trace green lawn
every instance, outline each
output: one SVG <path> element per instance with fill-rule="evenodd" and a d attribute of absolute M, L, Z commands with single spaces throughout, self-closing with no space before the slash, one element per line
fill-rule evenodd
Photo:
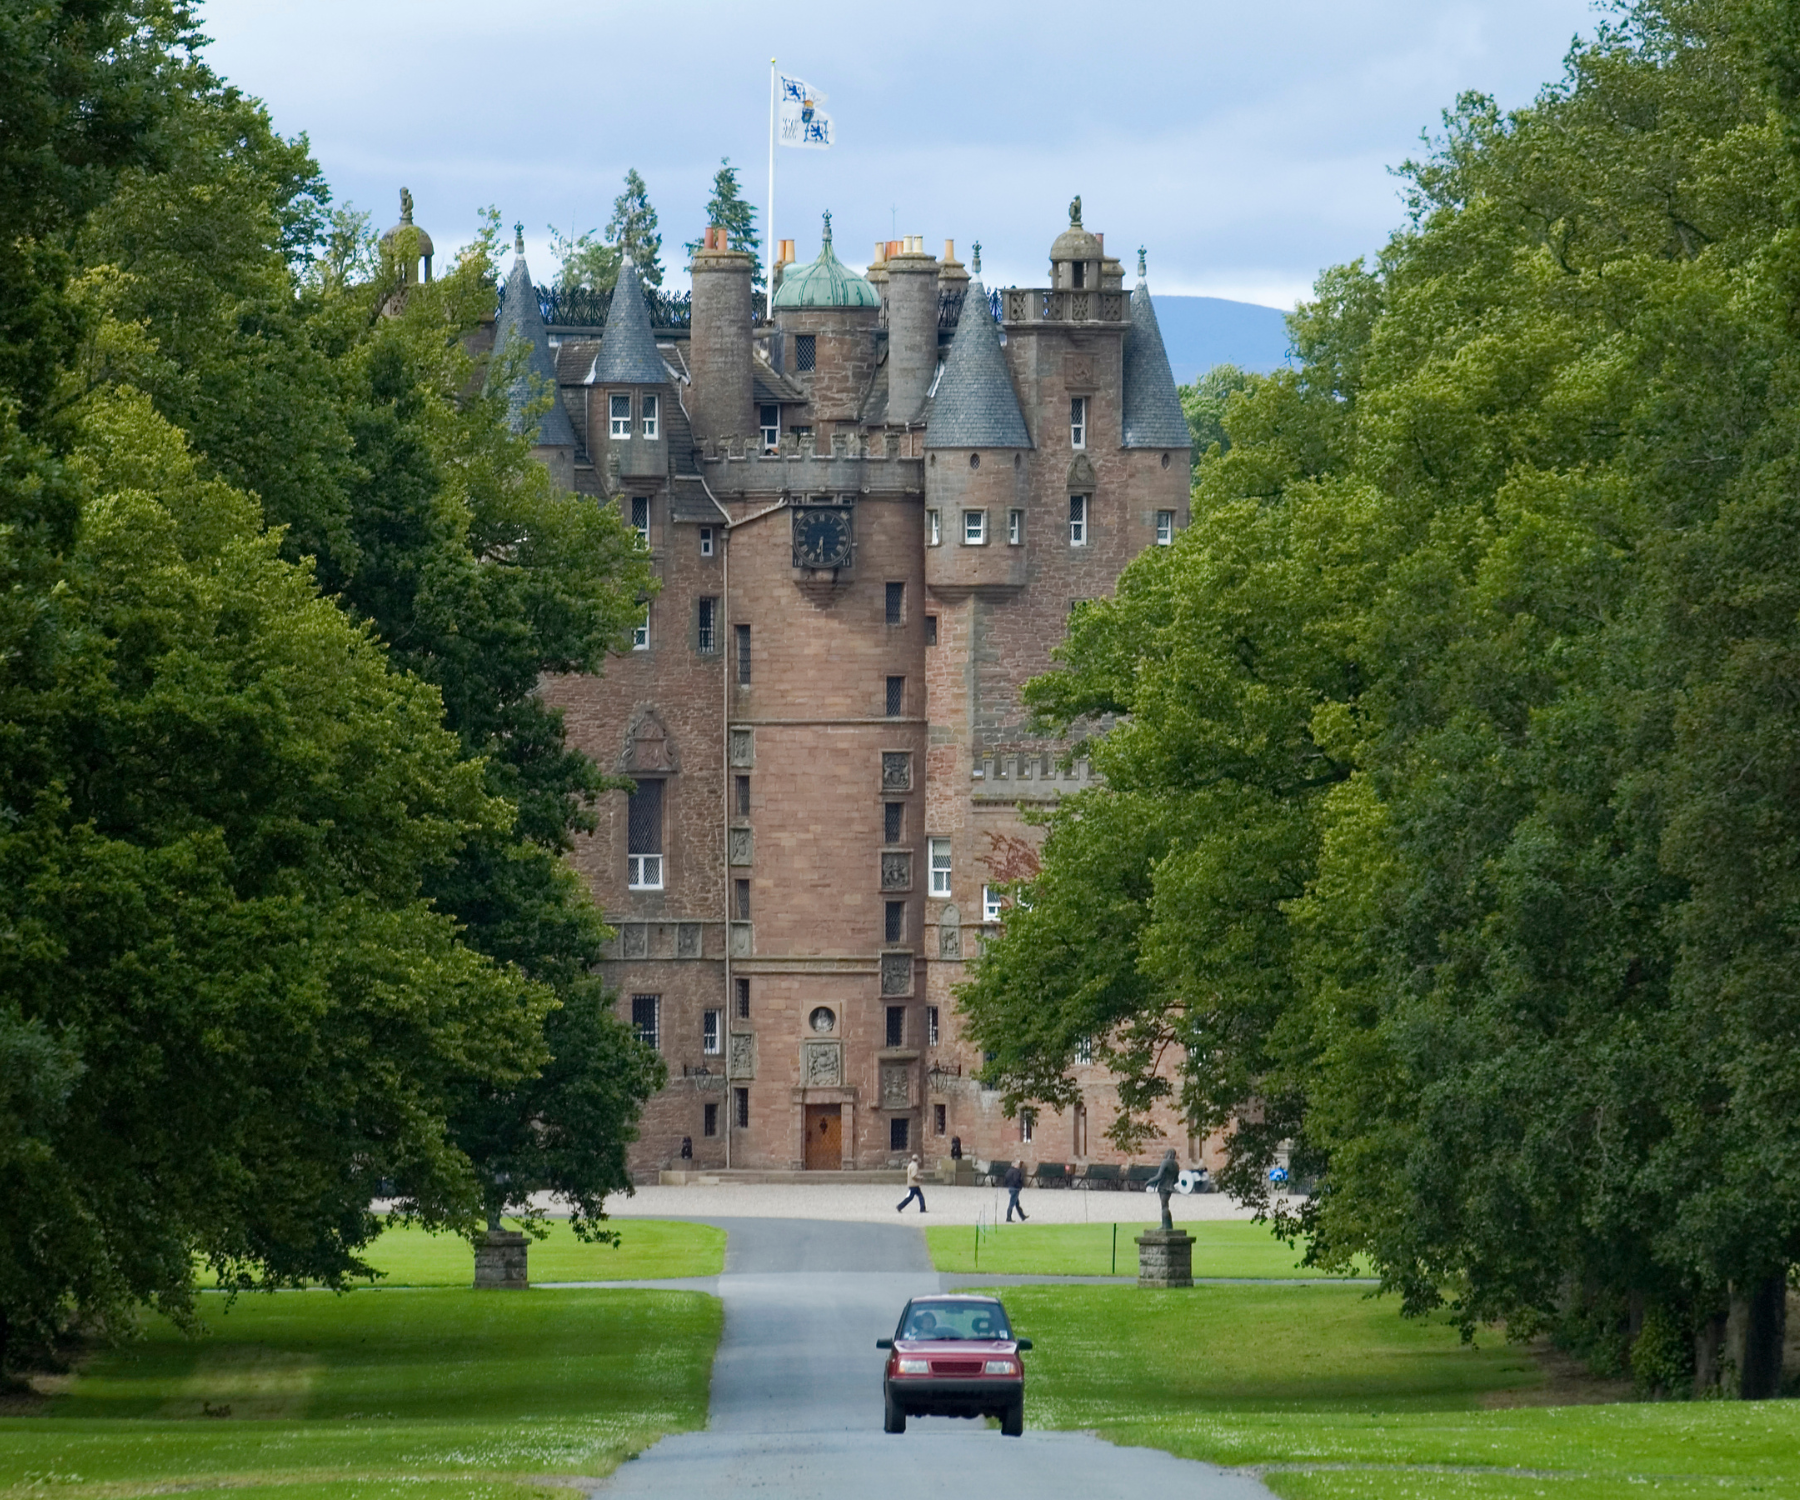
<path fill-rule="evenodd" d="M 1114 1275 L 1115 1226 L 1111 1224 L 987 1225 L 980 1233 L 978 1252 L 975 1226 L 937 1226 L 927 1229 L 928 1244 L 937 1270 L 956 1273 Z M 1194 1236 L 1193 1271 L 1197 1277 L 1283 1278 L 1318 1274 L 1299 1266 L 1299 1252 L 1276 1240 L 1268 1226 L 1242 1220 L 1194 1222 L 1180 1226 Z M 1116 1275 L 1137 1276 L 1136 1235 L 1155 1225 L 1150 1223 L 1116 1226 Z"/>
<path fill-rule="evenodd" d="M 151 1320 L 142 1342 L 96 1356 L 42 1415 L 0 1418 L 0 1495 L 128 1496 L 195 1486 L 292 1499 L 514 1500 L 539 1493 L 542 1475 L 601 1476 L 664 1433 L 702 1427 L 722 1310 L 716 1299 L 693 1293 L 628 1290 L 498 1292 L 361 1290 L 344 1296 L 307 1291 L 203 1300 L 208 1336 L 187 1340 L 161 1320 Z"/>
<path fill-rule="evenodd" d="M 1546 1405 L 1542 1371 L 1528 1353 L 1493 1337 L 1467 1348 L 1447 1324 L 1400 1319 L 1392 1299 L 1369 1299 L 1362 1288 L 1324 1284 L 1153 1292 L 1127 1287 L 1012 1286 L 1002 1292 L 1017 1329 L 1036 1342 L 1029 1363 L 1031 1425 L 1096 1430 L 1116 1443 L 1159 1447 L 1181 1456 L 1265 1470 L 1265 1483 L 1285 1500 L 1600 1500 L 1652 1490 L 1659 1496 L 1800 1496 L 1800 1402 Z"/>
<path fill-rule="evenodd" d="M 566 1220 L 551 1220 L 547 1238 L 530 1245 L 528 1267 L 532 1283 L 712 1276 L 722 1271 L 726 1232 L 714 1226 L 674 1221 L 625 1219 L 609 1221 L 622 1238 L 618 1246 L 586 1244 L 575 1237 Z M 431 1234 L 412 1226 L 385 1230 L 364 1257 L 385 1275 L 382 1286 L 469 1287 L 473 1278 L 473 1251 L 468 1242 L 452 1234 Z"/>

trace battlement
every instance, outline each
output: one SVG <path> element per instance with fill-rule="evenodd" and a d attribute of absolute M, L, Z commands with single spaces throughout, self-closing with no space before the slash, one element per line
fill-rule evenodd
<path fill-rule="evenodd" d="M 854 493 L 875 490 L 923 493 L 924 467 L 922 458 L 901 456 L 901 439 L 895 434 L 877 435 L 872 443 L 866 436 L 835 433 L 828 450 L 820 453 L 815 440 L 787 435 L 778 451 L 766 451 L 756 437 L 736 437 L 698 444 L 697 456 L 710 489 L 719 496 L 788 491 Z"/>

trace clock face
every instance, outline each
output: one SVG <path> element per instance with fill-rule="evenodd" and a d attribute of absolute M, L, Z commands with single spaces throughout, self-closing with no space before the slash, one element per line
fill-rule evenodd
<path fill-rule="evenodd" d="M 853 538 L 851 518 L 848 509 L 836 507 L 805 507 L 793 511 L 793 554 L 795 566 L 813 569 L 835 569 L 845 566 L 850 558 Z"/>

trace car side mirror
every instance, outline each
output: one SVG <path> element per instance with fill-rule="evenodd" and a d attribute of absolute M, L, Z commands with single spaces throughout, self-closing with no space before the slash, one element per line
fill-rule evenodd
<path fill-rule="evenodd" d="M 1031 1350 L 1033 1346 L 1032 1340 L 1026 1338 L 1016 1339 L 1016 1348 L 1022 1352 Z"/>
<path fill-rule="evenodd" d="M 889 1350 L 893 1348 L 893 1340 L 888 1338 L 883 1338 L 876 1341 L 876 1346 L 878 1349 Z"/>

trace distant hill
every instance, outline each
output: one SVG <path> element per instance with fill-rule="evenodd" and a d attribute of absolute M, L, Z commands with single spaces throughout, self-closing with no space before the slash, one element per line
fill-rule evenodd
<path fill-rule="evenodd" d="M 1188 384 L 1216 364 L 1229 362 L 1249 371 L 1266 373 L 1288 363 L 1289 353 L 1285 314 L 1278 308 L 1211 297 L 1154 294 L 1154 305 L 1165 346 L 1177 384 Z"/>

